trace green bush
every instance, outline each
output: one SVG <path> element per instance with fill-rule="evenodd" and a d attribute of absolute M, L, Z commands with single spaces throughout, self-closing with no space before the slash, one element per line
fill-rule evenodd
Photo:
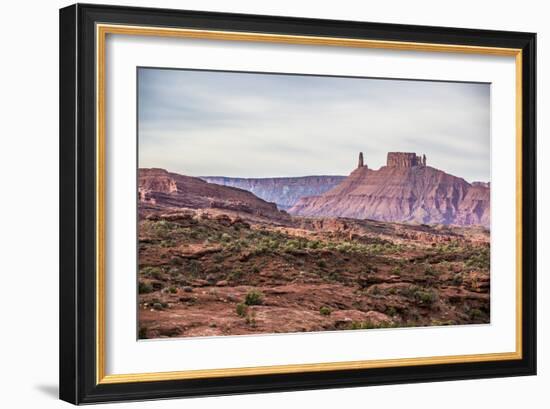
<path fill-rule="evenodd" d="M 391 273 L 393 275 L 401 276 L 402 272 L 401 268 L 398 266 L 396 266 L 392 268 Z"/>
<path fill-rule="evenodd" d="M 483 249 L 478 249 L 477 253 L 471 255 L 465 263 L 466 267 L 474 269 L 488 270 L 490 266 L 490 252 L 489 248 L 481 248 Z"/>
<path fill-rule="evenodd" d="M 321 306 L 319 311 L 321 315 L 328 316 L 330 315 L 332 311 L 329 307 L 325 306 Z"/>
<path fill-rule="evenodd" d="M 225 258 L 224 254 L 220 252 L 221 253 L 218 253 L 214 254 L 213 259 L 214 262 L 217 263 L 221 263 L 223 262 Z"/>
<path fill-rule="evenodd" d="M 230 272 L 228 276 L 226 277 L 230 280 L 238 280 L 243 277 L 244 274 L 242 270 L 232 270 L 234 271 Z"/>
<path fill-rule="evenodd" d="M 462 273 L 457 273 L 452 279 L 451 281 L 454 286 L 459 286 L 463 284 L 463 278 Z"/>
<path fill-rule="evenodd" d="M 436 275 L 436 271 L 433 266 L 432 266 L 429 264 L 425 264 L 424 273 L 425 275 L 429 275 L 433 276 Z"/>
<path fill-rule="evenodd" d="M 250 291 L 246 295 L 244 303 L 249 306 L 254 305 L 261 305 L 263 302 L 263 295 L 261 292 L 254 290 Z"/>
<path fill-rule="evenodd" d="M 140 281 L 138 285 L 138 290 L 139 294 L 145 294 L 153 292 L 153 290 L 152 286 L 148 283 L 142 282 Z"/>
<path fill-rule="evenodd" d="M 474 308 L 469 311 L 469 318 L 472 320 L 481 319 L 485 315 L 481 310 L 477 309 Z"/>
<path fill-rule="evenodd" d="M 362 322 L 355 321 L 350 324 L 349 329 L 356 330 L 372 329 L 383 328 L 394 328 L 398 327 L 398 324 L 391 322 L 381 321 L 383 322 L 376 323 L 372 321 L 368 320 L 364 321 L 360 321 Z"/>
<path fill-rule="evenodd" d="M 170 286 L 172 287 L 168 287 L 170 288 L 168 289 L 171 294 L 173 294 L 177 293 L 177 288 L 174 286 Z"/>
<path fill-rule="evenodd" d="M 238 303 L 236 306 L 236 311 L 237 315 L 241 317 L 245 317 L 247 313 L 248 309 L 248 307 L 246 304 L 242 303 Z"/>
<path fill-rule="evenodd" d="M 149 266 L 145 267 L 140 270 L 140 274 L 146 276 L 151 277 L 157 279 L 157 280 L 162 278 L 163 272 L 161 268 L 157 267 L 156 267 Z"/>
<path fill-rule="evenodd" d="M 200 272 L 200 263 L 196 260 L 191 260 L 188 265 L 186 270 L 193 276 L 197 276 Z"/>
<path fill-rule="evenodd" d="M 416 301 L 422 304 L 426 305 L 430 305 L 434 303 L 436 301 L 437 297 L 435 293 L 436 292 L 430 291 L 420 290 L 416 290 L 414 294 L 414 297 Z"/>

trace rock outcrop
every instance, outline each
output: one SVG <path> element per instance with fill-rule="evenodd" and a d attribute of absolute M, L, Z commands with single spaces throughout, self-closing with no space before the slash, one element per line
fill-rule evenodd
<path fill-rule="evenodd" d="M 269 202 L 275 203 L 280 210 L 286 210 L 292 207 L 302 197 L 322 194 L 336 186 L 346 178 L 345 176 L 306 176 L 304 177 L 255 178 L 208 177 L 201 178 L 207 182 L 224 186 L 230 186 L 249 191 L 258 197 Z"/>
<path fill-rule="evenodd" d="M 275 219 L 284 219 L 289 217 L 286 213 L 279 211 L 274 203 L 267 202 L 257 197 L 248 191 L 232 187 L 209 183 L 199 178 L 171 173 L 163 169 L 154 169 L 139 169 L 139 184 L 138 189 L 140 209 L 151 208 L 161 209 L 170 208 L 213 209 L 220 209 Z"/>
<path fill-rule="evenodd" d="M 426 166 L 426 156 L 424 155 L 421 157 L 416 155 L 416 153 L 400 152 L 389 152 L 387 155 L 387 167 L 407 167 L 422 166 Z"/>
<path fill-rule="evenodd" d="M 366 166 L 355 169 L 342 183 L 321 195 L 301 198 L 288 212 L 294 215 L 328 217 L 344 217 L 396 222 L 411 222 L 415 223 L 457 225 L 463 226 L 478 225 L 490 227 L 490 188 L 482 184 L 471 184 L 463 179 L 426 165 L 425 156 L 421 157 L 413 153 L 389 152 L 386 165 L 377 170 L 370 169 Z"/>

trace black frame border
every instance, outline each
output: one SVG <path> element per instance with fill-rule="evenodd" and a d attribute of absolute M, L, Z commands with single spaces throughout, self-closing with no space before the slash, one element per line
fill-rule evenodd
<path fill-rule="evenodd" d="M 161 9 L 78 4 L 60 9 L 60 255 L 60 399 L 75 404 L 182 397 L 303 390 L 528 375 L 536 375 L 536 34 L 529 33 L 343 21 Z M 109 384 L 96 384 L 96 211 L 95 24 L 104 23 L 298 35 L 511 48 L 522 49 L 522 92 L 522 193 L 522 283 L 522 359 L 518 360 L 380 368 L 184 380 Z"/>

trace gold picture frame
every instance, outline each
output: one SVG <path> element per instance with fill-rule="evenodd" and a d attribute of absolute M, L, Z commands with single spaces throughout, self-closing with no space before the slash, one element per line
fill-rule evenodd
<path fill-rule="evenodd" d="M 523 32 L 515 36 L 509 33 L 503 34 L 499 42 L 492 41 L 486 32 L 471 33 L 458 29 L 441 29 L 441 33 L 423 34 L 434 41 L 418 41 L 414 35 L 424 29 L 410 26 L 409 31 L 410 40 L 390 39 L 393 27 L 385 24 L 376 38 L 362 38 L 374 29 L 367 23 L 358 23 L 356 37 L 346 37 L 329 34 L 336 30 L 329 21 L 319 21 L 316 35 L 284 33 L 284 27 L 300 23 L 294 19 L 276 18 L 281 28 L 279 32 L 271 28 L 265 32 L 222 28 L 196 27 L 199 15 L 192 12 L 179 12 L 180 26 L 165 24 L 161 13 L 152 9 L 104 8 L 97 6 L 72 6 L 61 11 L 62 27 L 64 21 L 67 27 L 61 30 L 61 37 L 74 35 L 77 26 L 86 33 L 85 39 L 71 38 L 70 47 L 61 50 L 63 58 L 76 65 L 76 50 L 80 47 L 85 55 L 94 57 L 92 61 L 87 61 L 88 69 L 93 68 L 94 78 L 87 77 L 87 95 L 94 97 L 95 127 L 93 133 L 95 150 L 92 188 L 95 192 L 94 212 L 91 216 L 95 221 L 93 299 L 95 314 L 92 320 L 95 333 L 92 352 L 87 342 L 86 353 L 88 366 L 93 355 L 94 368 L 86 368 L 86 374 L 76 378 L 85 378 L 91 392 L 67 392 L 77 379 L 71 379 L 67 372 L 62 374 L 62 398 L 74 403 L 109 400 L 119 392 L 105 393 L 104 388 L 123 387 L 130 391 L 119 399 L 134 399 L 137 395 L 137 384 L 141 383 L 238 378 L 252 382 L 260 376 L 325 373 L 327 377 L 339 371 L 366 371 L 375 369 L 463 364 L 483 364 L 513 361 L 511 366 L 526 373 L 533 373 L 533 330 L 524 330 L 534 326 L 532 318 L 533 298 L 525 299 L 526 290 L 531 294 L 534 279 L 532 250 L 525 258 L 524 249 L 534 233 L 532 206 L 526 209 L 524 205 L 532 196 L 533 186 L 524 186 L 525 181 L 532 177 L 533 169 L 525 167 L 525 158 L 531 158 L 534 139 L 533 118 L 530 114 L 535 107 L 532 86 L 534 79 L 534 36 Z M 106 189 L 105 158 L 106 118 L 105 55 L 107 37 L 114 35 L 206 39 L 212 40 L 364 48 L 391 50 L 478 54 L 514 57 L 516 70 L 515 130 L 516 134 L 516 314 L 515 352 L 425 357 L 305 364 L 144 373 L 106 374 L 105 311 L 105 201 Z M 201 390 L 192 390 L 182 385 L 176 387 L 172 396 L 159 390 L 150 397 L 175 396 L 202 394 Z M 61 98 L 68 108 L 61 115 L 79 110 L 74 101 L 63 100 L 68 91 L 64 91 Z M 75 173 L 72 158 L 61 157 L 62 168 Z M 62 329 L 62 345 L 74 337 L 68 326 Z M 76 240 L 71 228 L 63 235 L 66 226 L 62 226 L 62 240 Z M 76 276 L 84 272 L 62 269 L 61 276 L 62 281 L 68 275 Z M 62 292 L 62 309 L 78 309 L 77 303 L 64 301 Z M 462 37 L 462 42 L 450 43 L 445 36 L 451 33 Z M 62 141 L 82 137 L 72 131 L 62 134 Z M 77 208 L 78 204 L 68 190 L 61 194 Z M 156 25 L 139 23 L 143 17 L 158 19 Z M 264 21 L 253 16 L 247 16 L 249 22 L 260 24 Z M 71 350 L 70 354 L 76 372 L 78 358 Z M 234 24 L 231 15 L 227 15 L 226 26 Z M 212 16 L 212 26 L 223 25 Z M 127 15 L 120 20 L 116 12 Z M 251 386 L 246 391 L 262 390 Z M 529 220 L 529 226 L 524 225 L 524 220 Z M 72 290 L 78 285 L 76 279 Z M 75 83 L 83 78 L 75 78 Z"/>

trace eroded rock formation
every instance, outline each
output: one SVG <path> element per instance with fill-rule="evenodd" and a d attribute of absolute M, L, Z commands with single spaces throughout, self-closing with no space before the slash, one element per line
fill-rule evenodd
<path fill-rule="evenodd" d="M 426 166 L 426 155 L 420 156 L 416 155 L 416 153 L 402 152 L 389 152 L 387 155 L 387 166 L 390 167 L 408 167 L 406 168 L 417 166 Z"/>
<path fill-rule="evenodd" d="M 364 167 L 357 168 L 339 185 L 321 195 L 304 197 L 289 210 L 291 214 L 305 216 L 342 217 L 398 222 L 410 222 L 432 224 L 477 225 L 490 226 L 490 188 L 480 183 L 473 185 L 463 179 L 425 165 L 425 159 L 413 153 L 389 152 L 386 165 L 375 171 Z"/>
<path fill-rule="evenodd" d="M 199 178 L 186 176 L 169 172 L 163 169 L 139 169 L 139 184 L 138 189 L 140 205 L 140 210 L 150 207 L 159 208 L 222 209 L 239 213 L 253 214 L 274 219 L 288 218 L 287 214 L 278 210 L 276 205 L 263 200 L 248 191 L 232 187 L 209 183 Z"/>

